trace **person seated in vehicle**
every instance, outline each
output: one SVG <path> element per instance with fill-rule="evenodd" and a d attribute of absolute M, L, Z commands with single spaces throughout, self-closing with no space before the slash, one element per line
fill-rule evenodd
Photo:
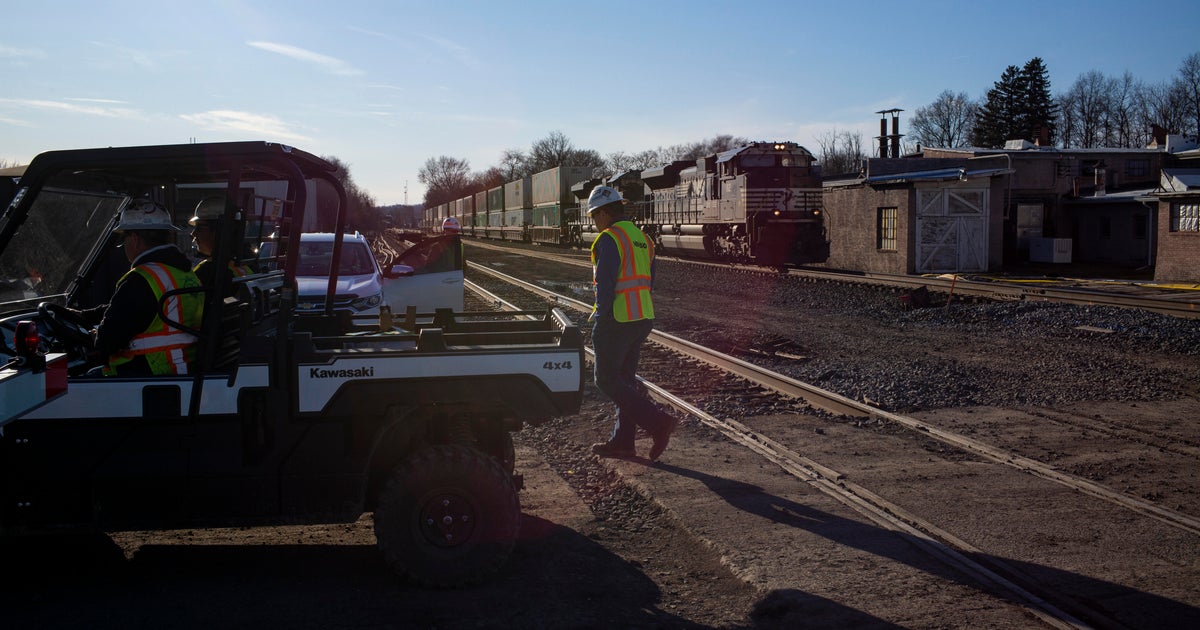
<path fill-rule="evenodd" d="M 198 203 L 188 224 L 192 227 L 193 246 L 202 260 L 192 269 L 203 287 L 216 287 L 217 273 L 224 273 L 223 297 L 233 296 L 235 292 L 233 278 L 246 276 L 253 273 L 253 268 L 231 257 L 224 269 L 219 269 L 219 265 L 214 264 L 211 260 L 219 240 L 219 219 L 223 216 L 225 208 L 225 197 L 215 196 L 205 198 Z"/>
<path fill-rule="evenodd" d="M 95 353 L 103 358 L 103 375 L 130 376 L 186 374 L 195 360 L 197 337 L 167 325 L 160 317 L 160 307 L 170 320 L 198 330 L 202 320 L 204 297 L 201 291 L 178 294 L 162 300 L 164 294 L 173 290 L 201 286 L 197 277 L 190 269 L 190 260 L 172 241 L 179 228 L 174 225 L 168 212 L 161 204 L 148 200 L 135 200 L 122 211 L 113 232 L 121 237 L 121 245 L 131 268 L 119 279 L 109 304 L 79 312 L 81 319 L 90 325 L 98 324 L 93 333 Z"/>

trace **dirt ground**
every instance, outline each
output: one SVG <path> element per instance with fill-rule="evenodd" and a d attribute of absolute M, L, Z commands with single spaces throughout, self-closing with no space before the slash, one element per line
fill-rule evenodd
<path fill-rule="evenodd" d="M 933 558 L 911 536 L 895 533 L 788 475 L 693 420 L 686 421 L 661 460 L 598 460 L 587 446 L 606 437 L 612 407 L 589 384 L 581 412 L 517 434 L 518 472 L 524 475 L 521 538 L 502 572 L 482 585 L 458 590 L 429 590 L 401 584 L 389 574 L 374 546 L 370 515 L 348 525 L 121 533 L 70 542 L 46 539 L 0 548 L 4 572 L 0 601 L 6 628 L 262 628 L 1023 628 L 1043 625 L 1026 607 Z M 1017 470 L 1000 468 L 932 441 L 912 441 L 895 428 L 808 414 L 779 414 L 739 419 L 844 472 L 848 478 L 915 509 L 980 547 L 979 561 L 1004 562 L 1103 610 L 1129 627 L 1200 628 L 1200 537 L 1116 509 Z M 1195 516 L 1200 454 L 1194 388 L 1180 398 L 1117 404 L 1101 398 L 1061 409 L 950 407 L 922 414 L 923 419 Z M 865 357 L 969 353 L 976 337 L 924 339 L 916 331 L 843 319 L 818 322 L 780 311 L 755 311 L 773 333 L 810 329 L 809 351 L 836 344 L 847 364 Z M 1153 366 L 1194 384 L 1197 359 L 1159 356 Z M 1022 367 L 1016 341 L 988 361 Z M 703 297 L 662 293 L 668 304 L 689 305 Z M 730 314 L 713 308 L 713 327 Z"/>
<path fill-rule="evenodd" d="M 134 532 L 69 539 L 42 539 L 5 547 L 0 558 L 6 568 L 0 592 L 5 627 L 18 628 L 577 628 L 649 628 L 762 627 L 750 618 L 756 614 L 771 618 L 770 603 L 721 563 L 720 559 L 656 504 L 622 484 L 618 476 L 594 458 L 584 456 L 576 463 L 569 452 L 556 463 L 589 487 L 579 491 L 595 504 L 594 512 L 538 452 L 553 435 L 546 430 L 541 437 L 523 434 L 518 443 L 518 471 L 523 474 L 521 538 L 501 574 L 478 586 L 451 591 L 410 587 L 393 579 L 377 553 L 369 514 L 355 523 L 321 526 Z"/>

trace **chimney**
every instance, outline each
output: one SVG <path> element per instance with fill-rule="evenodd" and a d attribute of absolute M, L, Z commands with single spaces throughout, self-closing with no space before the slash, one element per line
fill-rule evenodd
<path fill-rule="evenodd" d="M 898 112 L 903 111 L 901 110 L 897 109 L 893 110 L 892 123 L 892 133 L 890 138 L 891 142 L 891 156 L 895 158 L 901 157 L 900 144 L 901 133 L 899 135 L 899 119 Z"/>
<path fill-rule="evenodd" d="M 880 126 L 880 135 L 878 136 L 879 148 L 879 154 L 881 158 L 889 157 L 889 143 L 890 145 L 890 157 L 896 158 L 900 158 L 900 139 L 903 135 L 899 133 L 899 118 L 898 113 L 905 110 L 899 109 L 890 109 L 876 112 L 881 115 Z M 892 114 L 892 132 L 889 136 L 887 132 L 887 123 L 886 116 Z"/>
<path fill-rule="evenodd" d="M 887 132 L 887 125 L 886 118 L 881 118 L 880 123 L 880 134 L 878 137 L 878 150 L 880 158 L 886 158 L 888 155 Z"/>
<path fill-rule="evenodd" d="M 1156 148 L 1164 146 L 1167 141 L 1168 130 L 1156 124 L 1151 124 L 1152 143 L 1149 148 Z"/>

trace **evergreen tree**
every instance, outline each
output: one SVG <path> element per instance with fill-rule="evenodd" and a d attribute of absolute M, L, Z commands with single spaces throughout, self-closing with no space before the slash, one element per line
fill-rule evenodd
<path fill-rule="evenodd" d="M 1002 148 L 1007 140 L 1014 139 L 1037 140 L 1040 129 L 1045 129 L 1049 140 L 1053 142 L 1055 135 L 1055 121 L 1058 111 L 1058 105 L 1051 94 L 1048 72 L 1041 58 L 1035 57 L 1025 64 L 1024 69 L 1009 65 L 1000 78 L 989 91 L 977 117 L 972 143 L 976 146 L 990 148 Z"/>
<path fill-rule="evenodd" d="M 1017 104 L 1020 98 L 1021 82 L 1021 70 L 1011 65 L 1006 68 L 1001 77 L 987 93 L 985 101 L 979 113 L 972 138 L 972 144 L 979 147 L 992 148 L 1002 148 L 1007 139 L 1011 138 L 1017 127 Z"/>
<path fill-rule="evenodd" d="M 1026 63 L 1021 72 L 1023 83 L 1023 101 L 1020 106 L 1018 135 L 1012 137 L 1036 141 L 1039 137 L 1039 132 L 1044 129 L 1050 145 L 1056 141 L 1056 128 L 1055 121 L 1058 115 L 1059 107 L 1051 92 L 1048 70 L 1040 57 L 1035 57 Z"/>

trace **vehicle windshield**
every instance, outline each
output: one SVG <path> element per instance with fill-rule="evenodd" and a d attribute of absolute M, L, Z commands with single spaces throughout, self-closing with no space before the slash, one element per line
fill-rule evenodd
<path fill-rule="evenodd" d="M 297 271 L 297 275 L 305 277 L 328 276 L 330 272 L 334 241 L 307 242 L 302 241 Z M 353 275 L 362 275 L 374 273 L 372 253 L 364 243 L 347 240 L 343 241 L 338 276 Z"/>
<path fill-rule="evenodd" d="M 122 195 L 48 188 L 41 190 L 34 202 L 25 221 L 0 254 L 0 311 L 23 301 L 35 304 L 45 298 L 65 293 L 76 278 L 97 243 L 108 236 L 113 219 L 129 197 Z"/>

